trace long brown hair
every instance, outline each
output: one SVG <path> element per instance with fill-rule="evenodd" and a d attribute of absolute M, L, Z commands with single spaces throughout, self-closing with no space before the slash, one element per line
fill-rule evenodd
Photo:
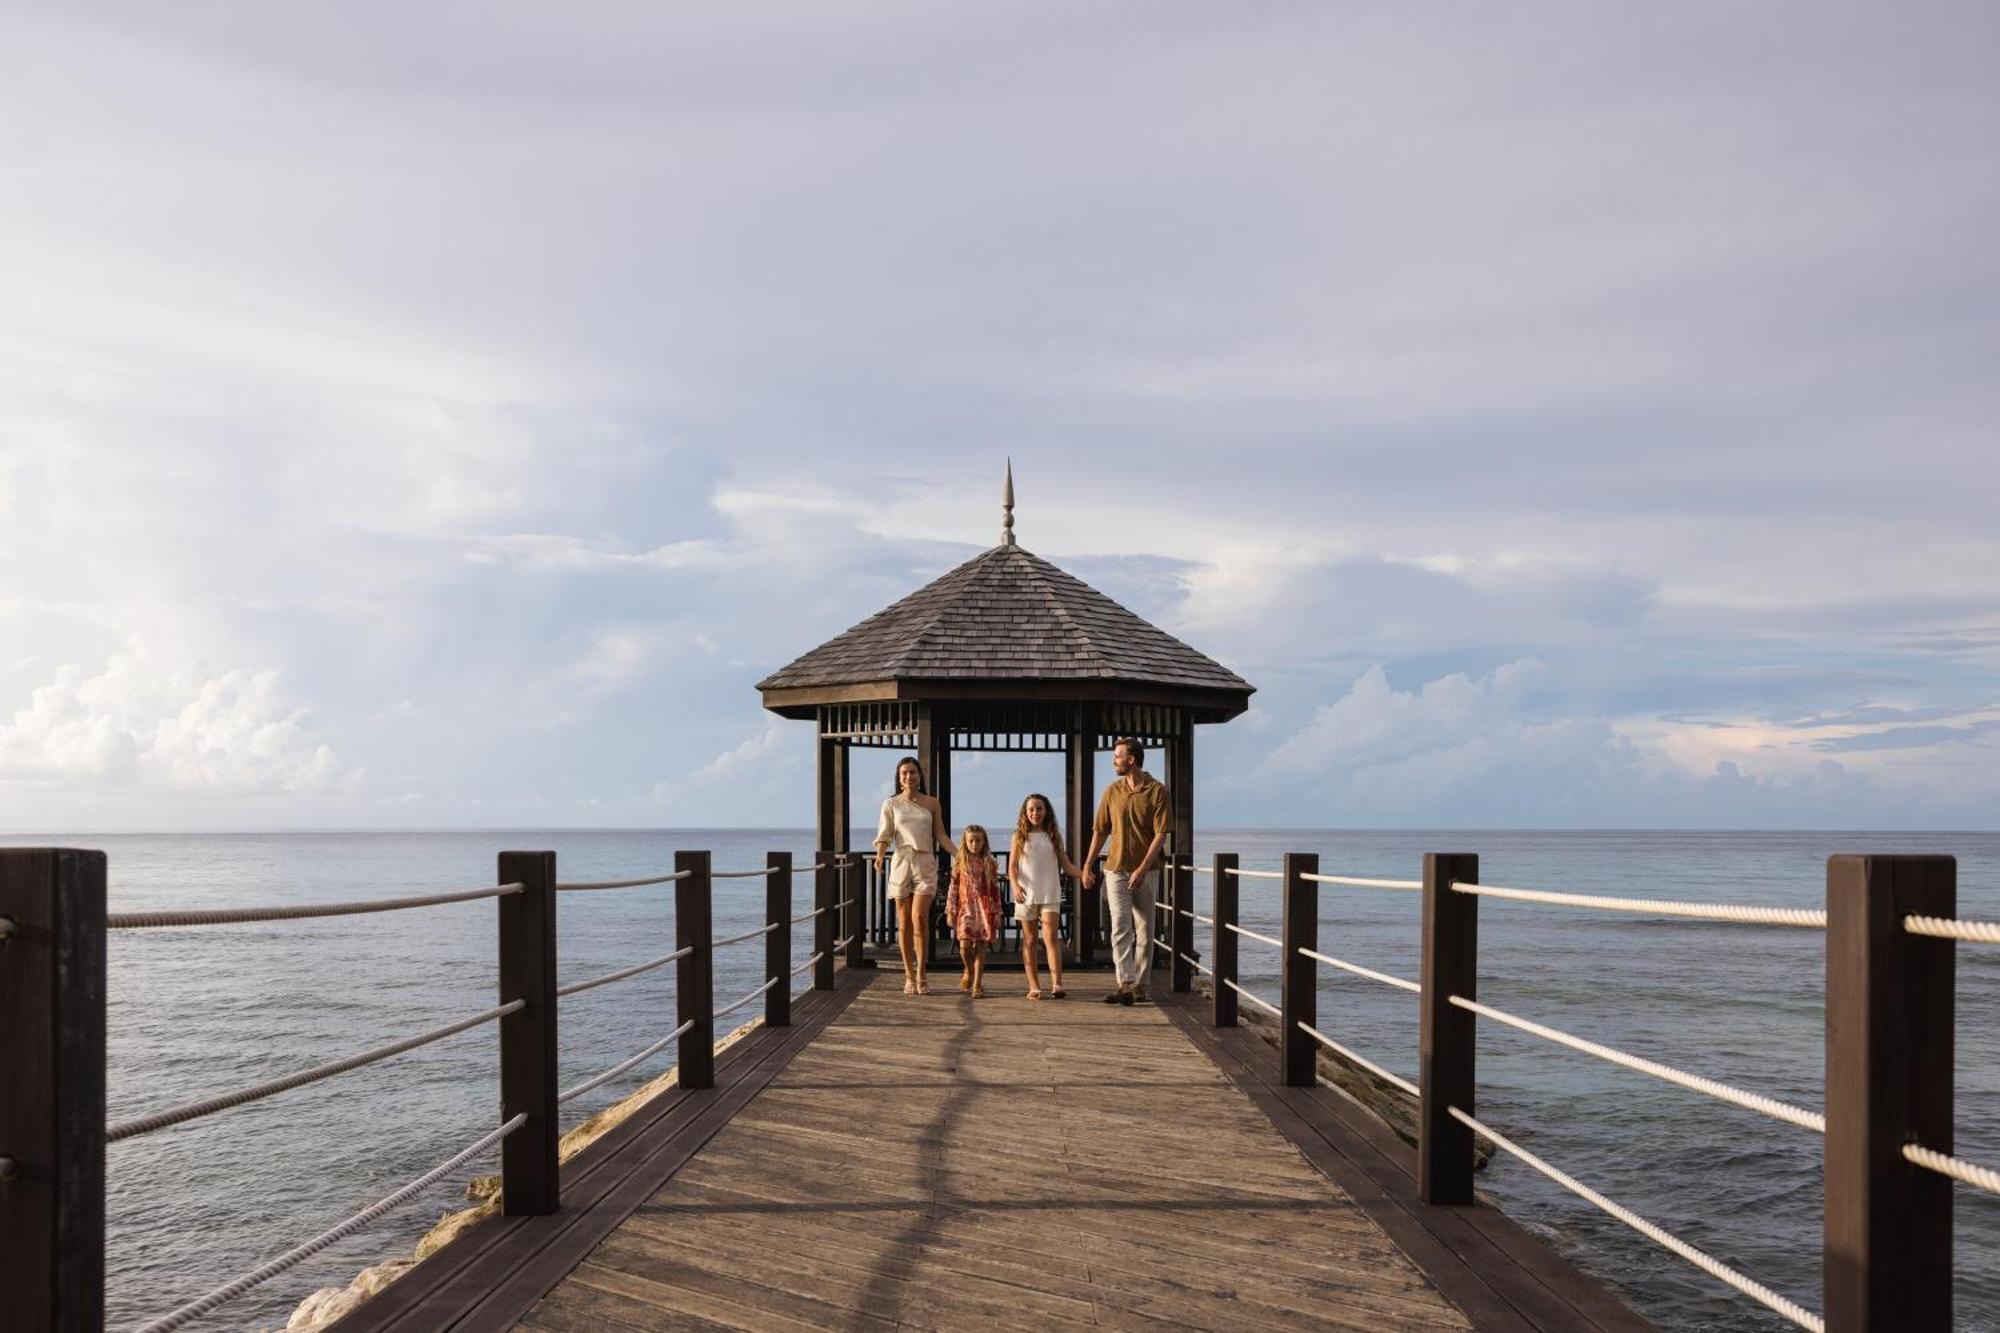
<path fill-rule="evenodd" d="M 918 773 L 918 781 L 916 791 L 919 795 L 927 794 L 927 782 L 923 764 L 915 755 L 901 757 L 897 762 L 892 777 L 891 796 L 900 795 L 901 791 L 900 774 L 901 768 L 906 764 L 915 766 Z"/>
<path fill-rule="evenodd" d="M 954 860 L 955 868 L 962 873 L 969 873 L 975 868 L 968 843 L 975 834 L 981 842 L 983 849 L 979 859 L 979 868 L 988 879 L 997 877 L 997 861 L 994 855 L 990 837 L 983 826 L 976 824 L 967 824 L 961 831 Z"/>
<path fill-rule="evenodd" d="M 1040 793 L 1030 793 L 1023 801 L 1017 819 L 1015 838 L 1024 841 L 1031 832 L 1038 831 L 1046 832 L 1054 845 L 1060 848 L 1062 844 L 1055 808 L 1049 798 Z M 1045 819 L 1039 829 L 1030 824 L 1028 817 L 1028 804 L 1036 800 L 1042 801 L 1046 811 Z"/>

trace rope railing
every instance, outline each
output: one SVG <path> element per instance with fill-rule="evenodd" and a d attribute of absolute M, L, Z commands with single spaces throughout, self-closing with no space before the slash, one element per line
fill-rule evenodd
<path fill-rule="evenodd" d="M 1283 941 L 1257 932 L 1241 926 L 1233 922 L 1225 923 L 1229 930 L 1240 936 L 1250 938 L 1282 950 L 1284 946 Z"/>
<path fill-rule="evenodd" d="M 1297 951 L 1303 956 L 1347 972 L 1416 994 L 1421 994 L 1423 988 L 1417 983 L 1351 963 L 1310 949 L 1301 948 Z"/>
<path fill-rule="evenodd" d="M 2000 944 L 2000 923 L 1916 915 L 1906 915 L 1903 921 L 1905 931 L 1912 934 L 1970 942 Z"/>
<path fill-rule="evenodd" d="M 1709 1255 L 1602 1195 L 1453 1105 L 1447 1109 L 1452 1117 L 1537 1171 L 1697 1267 L 1812 1333 L 1824 1333 L 1825 1323 L 1820 1316 Z"/>
<path fill-rule="evenodd" d="M 1273 1005 L 1247 990 L 1231 979 L 1223 979 L 1223 983 L 1238 995 L 1241 999 L 1246 1000 L 1274 1016 L 1282 1017 L 1282 1011 L 1278 1006 Z"/>
<path fill-rule="evenodd" d="M 645 973 L 688 956 L 693 952 L 692 946 L 684 946 L 669 953 L 645 962 L 613 971 L 591 979 L 557 987 L 555 994 L 561 998 Z"/>
<path fill-rule="evenodd" d="M 461 1020 L 403 1040 L 247 1088 L 113 1124 L 105 1130 L 105 1141 L 109 1144 L 210 1115 L 329 1078 L 435 1042 L 524 1009 L 525 1001 L 517 999 Z"/>
<path fill-rule="evenodd" d="M 1917 1144 L 1905 1144 L 1901 1150 L 1904 1158 L 1915 1165 L 1996 1195 L 2000 1195 L 2000 1172 Z"/>
<path fill-rule="evenodd" d="M 105 920 L 107 929 L 143 929 L 169 927 L 241 924 L 387 912 L 506 896 L 525 891 L 521 883 L 509 883 L 496 886 L 400 898 L 234 909 L 108 913 Z"/>
<path fill-rule="evenodd" d="M 560 892 L 611 890 L 654 885 L 677 881 L 687 878 L 692 872 L 684 870 L 668 874 L 643 878 L 587 882 L 559 883 L 554 886 Z"/>
<path fill-rule="evenodd" d="M 765 877 L 782 868 L 775 864 L 769 864 L 762 868 L 733 871 L 711 871 L 710 879 L 725 879 L 759 877 Z"/>
<path fill-rule="evenodd" d="M 1317 1028 L 1301 1021 L 1297 1023 L 1297 1027 L 1338 1055 L 1413 1097 L 1420 1097 L 1420 1091 L 1417 1085 L 1370 1060 L 1335 1040 Z"/>
<path fill-rule="evenodd" d="M 517 1114 L 446 1161 L 320 1235 L 251 1272 L 135 1330 L 135 1333 L 171 1333 L 295 1266 L 379 1218 L 513 1133 L 528 1121 L 526 1113 Z"/>
<path fill-rule="evenodd" d="M 837 950 L 844 948 L 853 942 L 854 936 L 851 934 L 847 936 L 835 941 L 833 947 Z"/>
<path fill-rule="evenodd" d="M 1453 881 L 1450 886 L 1455 892 L 1486 897 L 1594 909 L 1709 920 L 1739 924 L 1756 924 L 1825 929 L 1828 919 L 1825 910 L 1628 898 L 1515 888 Z"/>
<path fill-rule="evenodd" d="M 712 1017 L 718 1018 L 734 1012 L 748 1004 L 776 985 L 780 979 L 774 977 L 767 980 L 761 985 L 724 1007 L 714 1011 Z"/>
<path fill-rule="evenodd" d="M 825 912 L 826 908 L 815 908 L 791 918 L 791 924 L 799 924 L 811 920 Z"/>
<path fill-rule="evenodd" d="M 1347 886 L 1409 891 L 1421 891 L 1423 887 L 1422 880 L 1410 880 L 1358 877 L 1312 873 L 1305 873 L 1302 878 L 1315 882 Z"/>
<path fill-rule="evenodd" d="M 661 1051 L 691 1029 L 695 1021 L 689 1018 L 668 1034 L 630 1057 L 582 1083 L 557 1093 L 557 1105 L 562 1105 L 609 1082 L 634 1068 Z"/>
<path fill-rule="evenodd" d="M 1815 1132 L 1825 1133 L 1826 1123 L 1824 1114 L 1649 1060 L 1528 1020 L 1454 994 L 1447 999 L 1456 1007 L 1606 1061 Z"/>
<path fill-rule="evenodd" d="M 1230 867 L 1225 869 L 1224 873 L 1234 876 L 1241 877 L 1282 880 L 1284 876 L 1280 871 L 1264 871 Z"/>
<path fill-rule="evenodd" d="M 765 935 L 779 928 L 784 922 L 770 922 L 765 925 L 737 935 L 713 941 L 711 947 L 718 948 L 743 942 Z"/>
<path fill-rule="evenodd" d="M 830 863 L 823 861 L 807 864 L 795 865 L 790 872 L 795 875 L 816 872 L 826 868 Z"/>
<path fill-rule="evenodd" d="M 1191 967 L 1202 974 L 1212 978 L 1216 975 L 1211 968 L 1204 965 L 1193 956 L 1181 951 L 1177 956 L 1188 963 Z"/>
<path fill-rule="evenodd" d="M 791 970 L 790 975 L 796 976 L 810 969 L 827 956 L 825 950 L 814 954 L 804 962 Z"/>

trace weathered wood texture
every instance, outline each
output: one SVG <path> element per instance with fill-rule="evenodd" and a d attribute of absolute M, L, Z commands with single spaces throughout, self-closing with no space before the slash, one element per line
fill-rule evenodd
<path fill-rule="evenodd" d="M 1067 1001 L 1026 1002 L 1017 976 L 989 979 L 990 999 L 969 1002 L 952 987 L 918 998 L 881 983 L 863 992 L 698 1153 L 525 1317 L 520 1329 L 816 1328 L 1194 1328 L 1465 1329 L 1474 1325 L 1345 1191 L 1309 1163 L 1244 1091 L 1179 1029 L 1165 1007 L 1108 1008 L 1080 989 Z"/>

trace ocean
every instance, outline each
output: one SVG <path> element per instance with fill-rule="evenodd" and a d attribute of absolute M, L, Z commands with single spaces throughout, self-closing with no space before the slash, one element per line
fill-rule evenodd
<path fill-rule="evenodd" d="M 497 1123 L 497 1054 L 491 1026 L 305 1089 L 111 1146 L 108 1165 L 109 1328 L 141 1323 L 288 1249 L 456 1152 Z M 430 1028 L 494 1004 L 494 903 L 484 901 L 390 914 L 243 926 L 114 932 L 110 948 L 110 1116 L 115 1120 L 225 1091 Z M 1481 906 L 1481 1000 L 1532 1019 L 1809 1108 L 1822 1106 L 1823 935 L 1816 931 L 1667 920 L 1488 900 Z M 1819 1137 L 1484 1021 L 1479 1051 L 1479 1117 L 1604 1193 L 1811 1308 L 1818 1308 L 1821 1205 Z M 805 830 L 15 835 L 0 844 L 89 846 L 109 853 L 112 910 L 222 907 L 385 896 L 490 883 L 501 848 L 554 848 L 565 881 L 670 871 L 675 849 L 709 847 L 717 870 L 761 866 L 766 850 L 811 851 Z M 1215 831 L 1195 851 L 1238 851 L 1246 868 L 1275 868 L 1286 851 L 1318 853 L 1324 873 L 1414 879 L 1424 851 L 1477 851 L 1486 882 L 1584 892 L 1799 906 L 1822 905 L 1825 857 L 1840 851 L 1935 851 L 1958 856 L 1960 915 L 2000 919 L 2000 833 Z M 1791 1327 L 1503 1154 L 1481 1176 L 1481 1189 L 1666 1329 L 1763 1330 Z M 304 1295 L 408 1249 L 445 1212 L 462 1206 L 465 1180 L 497 1169 L 489 1156 L 383 1220 L 217 1311 L 197 1328 L 277 1328 Z M 2000 1159 L 2000 947 L 1959 946 L 1957 1151 L 1984 1164 Z M 565 1001 L 561 1049 L 563 1085 L 582 1080 L 656 1040 L 677 1024 L 670 967 Z M 574 981 L 672 948 L 672 887 L 562 896 L 560 977 Z M 1321 950 L 1413 980 L 1418 971 L 1416 894 L 1321 886 Z M 1416 1077 L 1415 997 L 1322 968 L 1321 1028 L 1393 1071 Z M 2000 1200 L 1957 1188 L 1957 1325 L 2000 1331 Z M 714 927 L 724 936 L 759 920 L 763 883 L 718 880 Z M 760 946 L 719 951 L 714 992 L 720 1005 L 759 985 Z M 565 1129 L 671 1066 L 671 1052 L 566 1107 Z M 1277 884 L 1242 880 L 1243 924 L 1277 929 Z M 1276 1000 L 1277 953 L 1244 940 L 1243 984 Z M 1197 909 L 1207 912 L 1208 877 L 1197 876 Z"/>

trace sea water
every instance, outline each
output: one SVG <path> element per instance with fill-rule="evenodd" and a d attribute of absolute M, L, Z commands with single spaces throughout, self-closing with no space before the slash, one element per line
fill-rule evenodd
<path fill-rule="evenodd" d="M 490 1024 L 354 1073 L 110 1147 L 108 1165 L 108 1327 L 140 1323 L 282 1253 L 455 1153 L 498 1123 L 497 1048 Z M 114 1121 L 234 1089 L 437 1026 L 495 1004 L 495 904 L 480 901 L 405 912 L 238 926 L 114 932 L 110 947 L 109 1114 Z M 1823 933 L 1811 930 L 1725 925 L 1487 900 L 1481 904 L 1479 998 L 1491 1006 L 1815 1110 L 1823 1105 Z M 1483 1120 L 1612 1198 L 1811 1308 L 1818 1307 L 1822 1145 L 1815 1135 L 1483 1021 L 1476 1107 Z M 1960 915 L 2000 920 L 2000 833 L 1203 831 L 1196 852 L 1237 851 L 1245 868 L 1276 869 L 1284 852 L 1316 852 L 1325 873 L 1415 879 L 1423 851 L 1477 851 L 1486 882 L 1604 894 L 1801 906 L 1823 905 L 1825 857 L 1841 851 L 1940 852 L 1958 856 Z M 709 848 L 717 869 L 757 867 L 773 849 L 810 860 L 804 830 L 7 836 L 0 843 L 93 846 L 109 854 L 112 910 L 209 908 L 382 897 L 491 883 L 500 848 L 555 849 L 563 880 L 634 877 L 670 871 L 676 849 Z M 1480 1175 L 1482 1190 L 1665 1328 L 1746 1330 L 1790 1327 L 1504 1154 Z M 489 1153 L 393 1214 L 217 1311 L 198 1327 L 275 1328 L 304 1295 L 408 1249 L 497 1159 Z M 1957 1143 L 1960 1156 L 2000 1164 L 2000 947 L 1958 948 Z M 560 1064 L 567 1087 L 665 1036 L 677 1023 L 671 966 L 564 1001 Z M 567 983 L 671 950 L 673 888 L 669 885 L 559 898 L 560 976 Z M 1417 894 L 1321 886 L 1321 951 L 1405 978 L 1417 977 Z M 1318 1005 L 1322 1029 L 1385 1067 L 1415 1078 L 1418 1024 L 1414 996 L 1323 967 Z M 2000 1199 L 1956 1187 L 1957 1324 L 2000 1330 Z M 716 881 L 715 934 L 725 937 L 761 922 L 762 879 Z M 755 941 L 717 952 L 715 998 L 722 1005 L 760 984 L 763 948 Z M 672 1065 L 672 1049 L 563 1109 L 565 1129 Z M 1277 952 L 1247 939 L 1239 947 L 1243 985 L 1277 999 Z M 1240 916 L 1251 929 L 1277 930 L 1277 884 L 1243 878 Z M 810 905 L 810 876 L 795 879 L 797 911 Z M 809 929 L 794 933 L 794 963 L 809 954 Z M 1197 876 L 1197 907 L 1206 914 L 1210 884 Z M 954 991 L 915 1003 L 960 1003 Z M 757 1016 L 754 1002 L 721 1026 Z"/>

